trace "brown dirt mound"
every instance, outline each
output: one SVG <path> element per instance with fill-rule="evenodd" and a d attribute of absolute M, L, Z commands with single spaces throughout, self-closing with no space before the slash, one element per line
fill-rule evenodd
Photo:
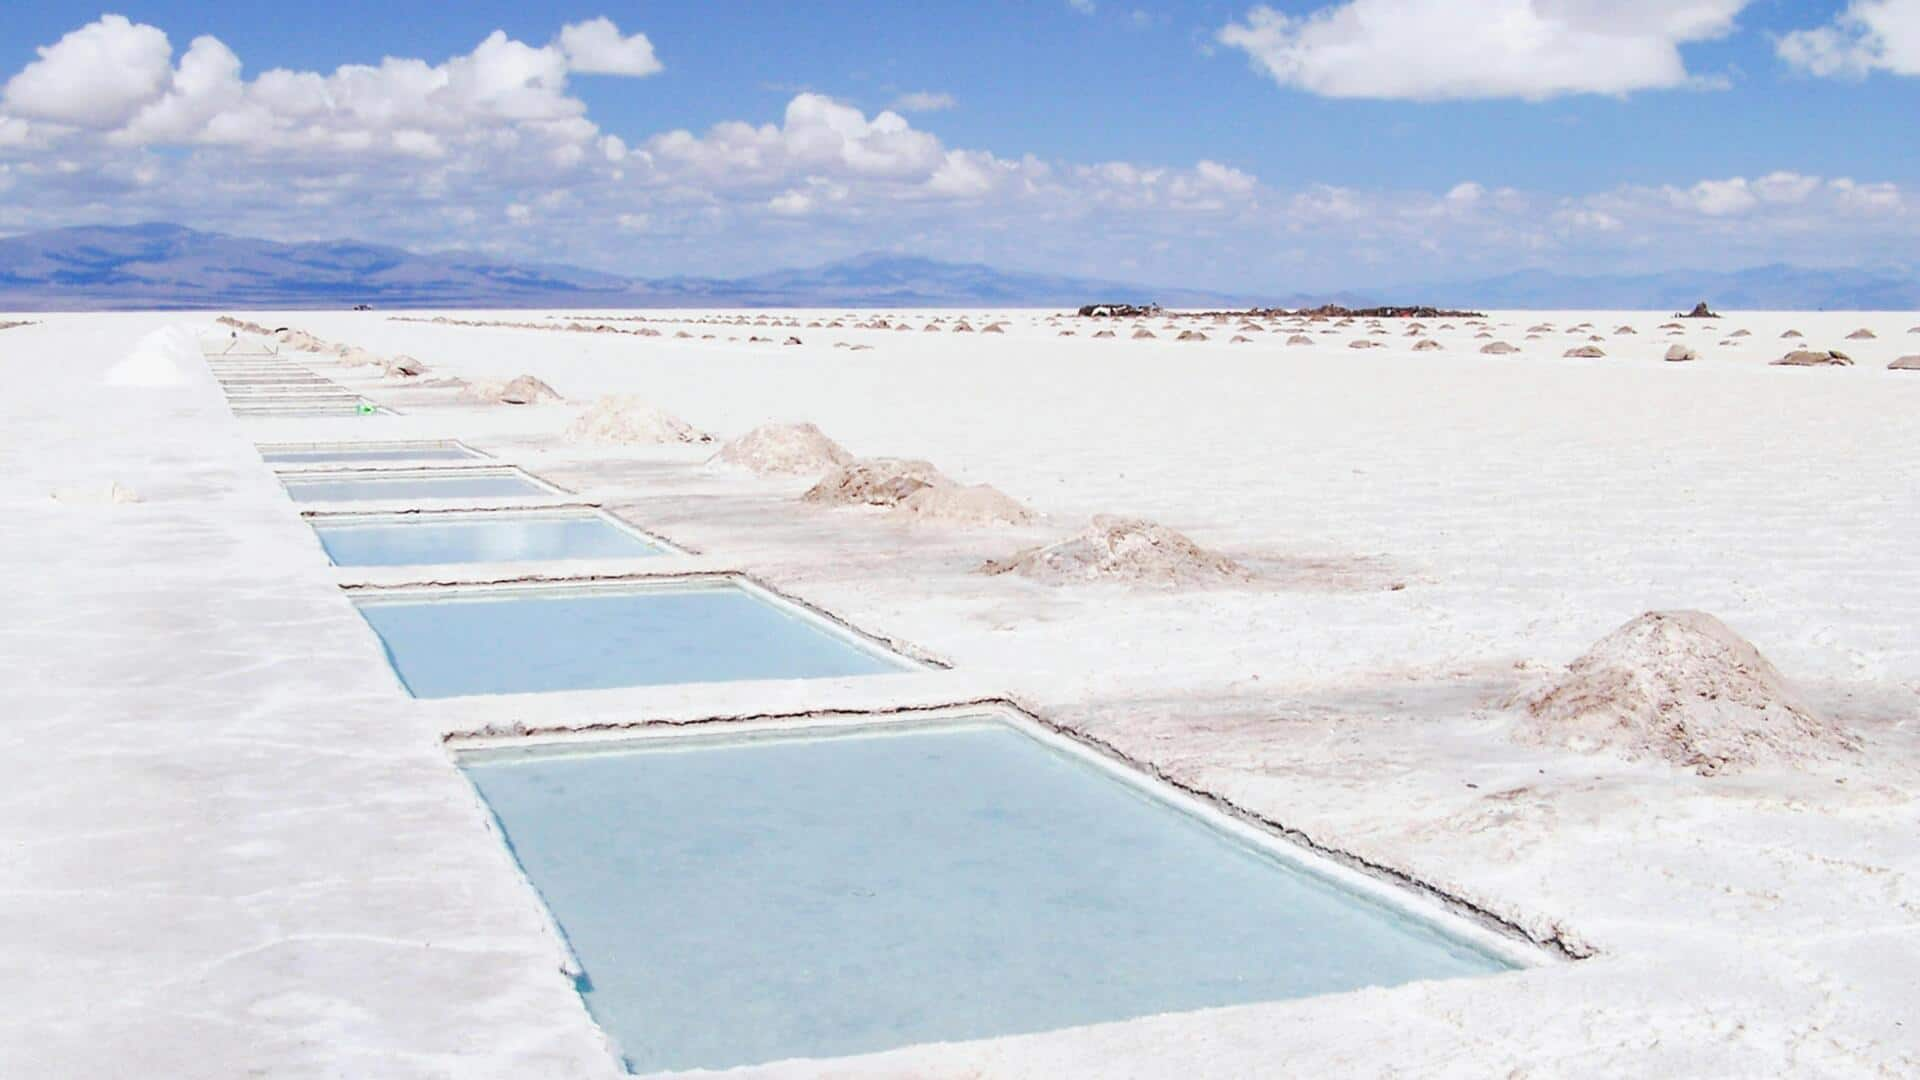
<path fill-rule="evenodd" d="M 693 428 L 685 422 L 633 395 L 609 395 L 599 399 L 567 428 L 565 437 L 575 442 L 629 445 L 651 445 L 712 442 L 712 436 Z"/>
<path fill-rule="evenodd" d="M 990 485 L 981 484 L 972 486 L 938 485 L 922 487 L 900 502 L 894 513 L 923 522 L 961 525 L 1027 525 L 1036 521 L 1036 514 L 1026 506 Z"/>
<path fill-rule="evenodd" d="M 854 457 L 812 423 L 771 423 L 762 425 L 725 444 L 710 461 L 738 466 L 759 474 L 817 474 L 853 461 Z"/>
<path fill-rule="evenodd" d="M 1762 763 L 1794 765 L 1859 749 L 1858 739 L 1838 724 L 1816 713 L 1754 647 L 1711 614 L 1683 610 L 1646 613 L 1609 634 L 1571 665 L 1564 677 L 1524 701 L 1525 713 L 1515 735 L 1521 741 L 1588 752 L 1606 750 L 1637 760 L 1660 759 L 1708 776 Z"/>
<path fill-rule="evenodd" d="M 895 507 L 925 488 L 954 486 L 953 482 L 924 460 L 888 458 L 855 459 L 836 467 L 802 496 L 803 501 L 826 505 Z"/>
<path fill-rule="evenodd" d="M 1178 532 L 1145 520 L 1097 515 L 1084 531 L 1055 543 L 1023 551 L 1003 561 L 990 561 L 980 568 L 984 574 L 1016 573 L 1041 582 L 1058 585 L 1107 581 L 1168 585 L 1199 585 L 1248 582 L 1254 579 L 1251 571 L 1233 560 L 1202 548 Z"/>

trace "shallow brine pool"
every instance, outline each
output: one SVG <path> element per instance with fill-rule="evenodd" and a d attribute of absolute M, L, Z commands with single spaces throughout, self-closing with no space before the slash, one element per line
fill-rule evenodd
<path fill-rule="evenodd" d="M 590 509 L 565 511 L 377 515 L 311 522 L 332 563 L 339 566 L 384 566 L 658 556 L 667 550 Z"/>
<path fill-rule="evenodd" d="M 913 665 L 800 609 L 730 581 L 673 582 L 617 587 L 534 587 L 456 591 L 360 600 L 361 613 L 381 638 L 394 668 L 411 695 L 424 698 L 768 679 L 796 679 L 871 675 L 908 670 Z"/>
<path fill-rule="evenodd" d="M 263 461 L 270 465 L 382 463 L 418 461 L 461 461 L 483 459 L 486 455 L 457 442 L 445 441 L 399 442 L 325 444 L 285 444 L 259 447 Z"/>
<path fill-rule="evenodd" d="M 316 402 L 235 400 L 230 402 L 230 409 L 236 416 L 359 416 L 392 415 L 392 411 L 364 400 L 320 401 Z"/>
<path fill-rule="evenodd" d="M 316 502 L 490 498 L 552 495 L 556 490 L 515 469 L 473 469 L 469 470 L 307 473 L 284 474 L 281 479 L 292 500 L 297 503 Z"/>
<path fill-rule="evenodd" d="M 556 919 L 583 971 L 580 987 L 591 1012 L 635 1071 L 727 1067 L 794 1057 L 836 1057 L 924 1042 L 988 1038 L 1155 1014 L 1498 972 L 1518 966 L 1493 947 L 1333 880 L 1301 859 L 1223 829 L 1115 771 L 1000 721 L 754 737 L 682 736 L 568 750 L 476 751 L 462 765 L 500 824 L 514 855 Z"/>

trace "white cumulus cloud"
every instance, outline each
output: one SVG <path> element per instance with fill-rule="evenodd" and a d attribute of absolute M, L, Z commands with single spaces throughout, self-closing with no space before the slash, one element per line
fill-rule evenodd
<path fill-rule="evenodd" d="M 155 27 L 133 23 L 123 16 L 109 14 L 62 37 L 57 43 L 37 49 L 39 58 L 8 80 L 0 97 L 6 111 L 16 117 L 91 128 L 112 128 L 124 122 L 136 110 L 162 93 L 172 76 L 172 50 L 165 34 Z"/>
<path fill-rule="evenodd" d="M 1776 45 L 1778 55 L 1790 65 L 1820 76 L 1861 77 L 1876 70 L 1901 75 L 1920 75 L 1920 0 L 1854 0 L 1828 25 L 1786 34 Z"/>
<path fill-rule="evenodd" d="M 655 74 L 663 70 L 650 41 L 643 33 L 624 35 L 613 21 L 603 16 L 587 21 L 564 26 L 556 40 L 571 69 L 577 73 L 641 77 Z"/>
<path fill-rule="evenodd" d="M 1217 33 L 1219 43 L 1245 51 L 1257 67 L 1281 85 L 1328 97 L 1421 100 L 1512 98 L 1539 100 L 1567 94 L 1617 94 L 1697 84 L 1686 65 L 1679 46 L 1726 35 L 1749 0 L 1485 0 L 1469 5 L 1450 0 L 1350 0 L 1295 17 L 1261 5 Z"/>

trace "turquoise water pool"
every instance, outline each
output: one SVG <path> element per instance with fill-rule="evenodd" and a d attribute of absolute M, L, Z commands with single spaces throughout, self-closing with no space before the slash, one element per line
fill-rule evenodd
<path fill-rule="evenodd" d="M 295 503 L 318 502 L 393 500 L 478 499 L 551 495 L 554 490 L 513 469 L 474 469 L 466 470 L 335 473 L 306 473 L 282 475 L 281 480 Z"/>
<path fill-rule="evenodd" d="M 730 582 L 671 583 L 589 588 L 570 587 L 456 591 L 440 595 L 360 600 L 361 613 L 383 641 L 391 663 L 411 694 L 423 698 L 767 679 L 827 678 L 900 672 L 911 664 L 787 605 Z"/>
<path fill-rule="evenodd" d="M 555 917 L 584 972 L 579 984 L 589 1009 L 635 1071 L 729 1067 L 787 1058 L 843 1056 L 923 1042 L 988 1038 L 1155 1014 L 1506 971 L 1513 961 L 1251 843 L 1090 762 L 995 720 L 822 735 L 669 738 L 572 750 L 496 751 L 463 755 L 462 766 L 496 817 L 517 860 Z"/>
<path fill-rule="evenodd" d="M 449 442 L 423 442 L 419 443 L 315 444 L 268 446 L 259 448 L 263 461 L 271 465 L 312 464 L 371 464 L 416 461 L 428 462 L 481 460 L 486 456 L 461 444 Z"/>
<path fill-rule="evenodd" d="M 666 549 L 590 510 L 526 512 L 503 512 L 393 515 L 313 521 L 313 526 L 332 563 L 339 566 L 381 566 L 631 557 L 661 555 Z"/>

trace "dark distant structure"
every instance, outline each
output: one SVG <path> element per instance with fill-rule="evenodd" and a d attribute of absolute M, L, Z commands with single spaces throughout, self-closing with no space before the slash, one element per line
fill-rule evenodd
<path fill-rule="evenodd" d="M 1676 318 L 1719 318 L 1720 316 L 1711 310 L 1705 301 L 1700 301 L 1689 313 L 1675 315 Z"/>
<path fill-rule="evenodd" d="M 1212 318 L 1266 319 L 1303 317 L 1308 318 L 1485 318 L 1484 313 L 1467 310 L 1448 309 L 1429 306 L 1387 306 L 1352 308 L 1335 304 L 1327 304 L 1316 307 L 1289 309 L 1282 307 L 1256 308 L 1222 311 L 1181 312 L 1179 317 Z M 1139 306 L 1119 304 L 1094 304 L 1081 307 L 1077 313 L 1082 317 L 1138 318 L 1158 316 L 1164 313 L 1159 305 Z"/>

